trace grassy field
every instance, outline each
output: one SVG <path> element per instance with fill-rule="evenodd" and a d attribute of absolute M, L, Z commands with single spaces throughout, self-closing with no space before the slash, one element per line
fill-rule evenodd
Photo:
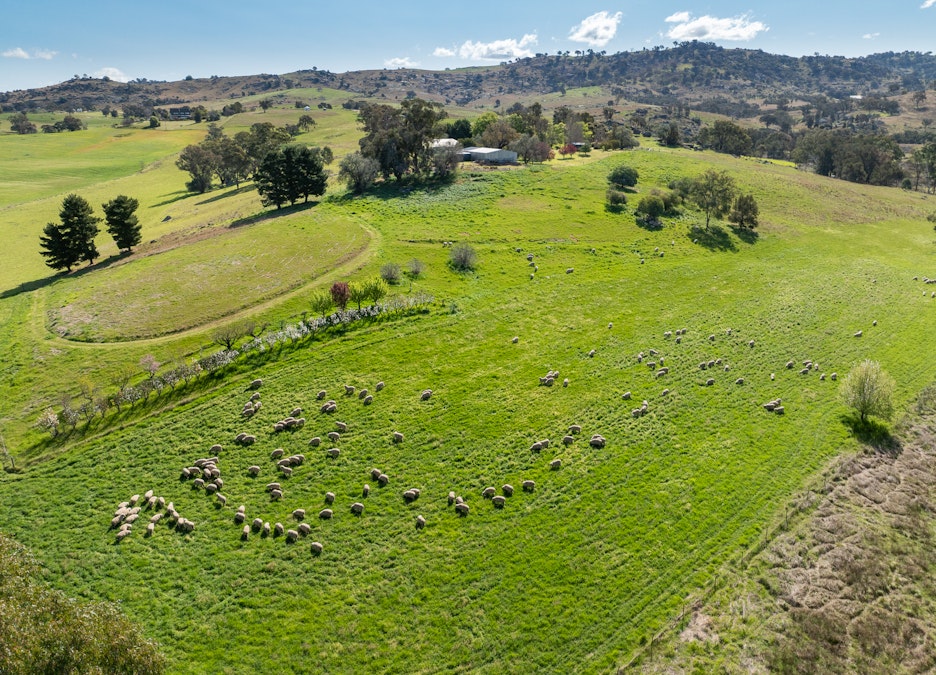
<path fill-rule="evenodd" d="M 78 597 L 115 599 L 163 645 L 174 672 L 285 672 L 607 672 L 625 663 L 725 566 L 754 546 L 786 502 L 837 453 L 856 447 L 833 381 L 818 374 L 844 373 L 864 357 L 879 360 L 898 382 L 900 406 L 936 378 L 936 359 L 918 346 L 936 327 L 936 302 L 916 276 L 936 276 L 936 246 L 923 195 L 823 179 L 782 166 L 706 153 L 648 148 L 515 170 L 465 172 L 452 184 L 400 190 L 392 186 L 355 200 L 335 189 L 315 207 L 239 228 L 226 226 L 259 210 L 250 192 L 187 197 L 168 154 L 142 174 L 118 175 L 89 187 L 97 201 L 138 188 L 167 203 L 151 210 L 152 249 L 103 269 L 31 287 L 19 285 L 44 277 L 32 243 L 20 243 L 21 269 L 2 271 L 4 287 L 20 289 L 0 299 L 4 434 L 29 469 L 0 478 L 3 530 L 32 548 L 55 585 Z M 111 372 L 149 352 L 161 360 L 183 358 L 208 344 L 206 321 L 243 311 L 276 325 L 306 311 L 308 292 L 336 278 L 368 278 L 384 262 L 424 261 L 424 277 L 393 292 L 429 291 L 437 298 L 430 312 L 369 322 L 248 357 L 223 378 L 92 426 L 83 438 L 44 443 L 24 426 L 78 376 L 105 383 Z M 742 236 L 721 223 L 703 231 L 701 215 L 688 209 L 656 231 L 604 209 L 605 175 L 620 162 L 640 170 L 640 192 L 711 167 L 728 170 L 762 207 L 758 236 Z M 139 529 L 117 546 L 107 527 L 116 504 L 151 488 L 198 525 L 188 536 L 158 526 L 150 539 Z M 293 527 L 292 509 L 306 508 L 312 532 L 295 544 L 253 533 L 243 542 L 233 512 L 242 503 L 248 517 Z M 225 508 L 178 476 L 219 442 Z M 269 453 L 276 448 L 307 457 L 283 483 L 284 499 L 272 503 L 263 486 L 279 475 Z M 445 241 L 465 240 L 479 252 L 477 272 L 459 275 L 448 268 Z M 79 325 L 83 339 L 150 338 L 121 343 L 76 343 L 54 333 L 63 311 L 97 318 Z M 223 269 L 240 256 L 271 284 L 248 289 L 225 282 Z M 334 430 L 336 419 L 349 423 L 334 460 L 307 442 Z M 240 416 L 248 382 L 262 376 L 262 411 L 247 421 Z M 271 425 L 301 405 L 307 425 L 293 434 L 275 434 Z M 480 496 L 483 488 L 508 483 L 518 489 L 500 510 Z M 54 210 L 61 197 L 51 189 L 14 211 Z M 466 498 L 472 513 L 460 519 L 446 502 L 450 490 Z M 166 292 L 188 300 L 140 318 Z M 338 404 L 337 414 L 320 414 L 316 393 L 323 388 Z M 538 387 L 538 378 L 553 368 L 570 386 Z M 327 490 L 336 494 L 333 520 L 318 520 Z M 119 293 L 139 304 L 127 318 L 112 306 Z M 346 383 L 375 394 L 372 406 L 344 393 Z M 786 415 L 767 414 L 760 404 L 782 396 Z M 820 366 L 806 376 L 784 364 L 810 359 Z M 583 433 L 568 447 L 559 442 L 574 423 Z M 232 442 L 239 431 L 257 435 L 253 447 Z M 368 474 L 376 466 L 391 482 L 380 489 Z M 670 373 L 658 378 L 647 362 L 663 359 Z M 606 448 L 589 448 L 592 433 L 605 435 Z M 414 486 L 422 495 L 407 505 L 401 492 Z M 529 446 L 543 437 L 553 442 L 537 454 Z M 310 555 L 309 540 L 323 542 L 322 556 Z M 311 134 L 322 140 L 331 133 L 322 122 Z M 348 510 L 359 499 L 366 507 L 360 518 Z M 537 482 L 532 494 L 519 490 L 523 479 Z M 687 328 L 679 343 L 664 332 Z M 645 399 L 649 414 L 632 416 Z M 211 235 L 193 242 L 201 225 Z"/>

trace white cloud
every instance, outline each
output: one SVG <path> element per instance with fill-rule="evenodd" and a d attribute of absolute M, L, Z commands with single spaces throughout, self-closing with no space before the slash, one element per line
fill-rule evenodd
<path fill-rule="evenodd" d="M 869 40 L 874 39 L 880 36 L 880 35 L 879 31 L 874 33 L 869 33 L 862 35 L 862 39 L 867 39 Z"/>
<path fill-rule="evenodd" d="M 533 34 L 525 34 L 519 41 L 513 38 L 493 41 L 488 43 L 476 42 L 469 40 L 459 47 L 458 54 L 461 58 L 478 61 L 483 60 L 492 60 L 499 61 L 534 56 L 532 52 L 526 47 L 537 44 L 537 34 Z"/>
<path fill-rule="evenodd" d="M 433 56 L 440 57 L 446 57 L 444 58 L 453 57 L 456 55 L 456 51 L 446 48 L 442 47 L 438 47 L 433 51 Z"/>
<path fill-rule="evenodd" d="M 925 2 L 921 5 L 921 9 L 926 9 L 932 7 L 936 4 L 936 0 L 925 0 Z"/>
<path fill-rule="evenodd" d="M 384 66 L 388 68 L 414 68 L 419 66 L 420 64 L 411 60 L 409 57 L 395 57 L 384 61 Z"/>
<path fill-rule="evenodd" d="M 751 21 L 749 17 L 745 15 L 731 18 L 719 18 L 706 15 L 694 19 L 689 12 L 679 12 L 668 17 L 665 21 L 676 24 L 667 32 L 667 36 L 675 40 L 704 40 L 747 41 L 752 39 L 762 32 L 769 30 L 768 26 L 758 21 Z"/>
<path fill-rule="evenodd" d="M 43 49 L 36 49 L 31 53 L 19 47 L 14 48 L 3 51 L 1 55 L 6 58 L 16 58 L 26 60 L 38 59 L 43 60 L 51 60 L 57 53 L 56 51 Z"/>
<path fill-rule="evenodd" d="M 618 25 L 623 17 L 622 12 L 618 12 L 612 15 L 605 11 L 600 11 L 584 19 L 581 23 L 570 30 L 569 40 L 577 42 L 583 42 L 593 47 L 604 47 L 615 36 Z"/>
<path fill-rule="evenodd" d="M 96 78 L 103 79 L 105 76 L 111 80 L 124 83 L 129 81 L 130 78 L 119 69 L 112 67 L 105 67 L 91 74 Z"/>

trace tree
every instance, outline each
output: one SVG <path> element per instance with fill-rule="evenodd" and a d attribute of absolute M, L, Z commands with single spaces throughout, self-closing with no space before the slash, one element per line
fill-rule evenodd
<path fill-rule="evenodd" d="M 295 204 L 301 197 L 307 203 L 309 196 L 324 195 L 327 182 L 327 173 L 324 168 L 320 149 L 296 145 L 290 145 L 266 156 L 254 176 L 255 183 L 264 205 L 274 204 L 279 210 L 283 203 Z"/>
<path fill-rule="evenodd" d="M 214 134 L 214 124 L 209 129 L 209 136 L 200 146 L 210 152 L 213 158 L 213 168 L 222 185 L 227 186 L 233 184 L 238 188 L 240 183 L 248 178 L 253 168 L 252 162 L 245 147 L 221 132 Z"/>
<path fill-rule="evenodd" d="M 632 167 L 624 165 L 620 165 L 615 168 L 608 174 L 607 179 L 609 185 L 618 189 L 635 187 L 639 178 L 639 174 L 637 170 Z"/>
<path fill-rule="evenodd" d="M 189 173 L 192 179 L 186 184 L 187 189 L 193 192 L 204 193 L 210 189 L 213 176 L 217 169 L 218 162 L 217 157 L 210 149 L 200 145 L 189 145 L 182 150 L 175 164 L 178 168 Z"/>
<path fill-rule="evenodd" d="M 378 302 L 387 295 L 388 291 L 387 283 L 383 279 L 375 277 L 364 283 L 364 291 L 367 299 L 371 301 L 374 305 Z"/>
<path fill-rule="evenodd" d="M 511 143 L 519 138 L 520 134 L 511 126 L 505 118 L 500 118 L 486 127 L 480 138 L 482 145 L 486 147 L 505 148 Z"/>
<path fill-rule="evenodd" d="M 321 292 L 314 293 L 310 299 L 310 308 L 314 313 L 319 314 L 324 318 L 334 305 L 334 301 L 330 292 L 324 291 L 319 291 Z"/>
<path fill-rule="evenodd" d="M 105 215 L 108 233 L 112 236 L 119 250 L 132 251 L 132 248 L 141 242 L 141 226 L 135 213 L 139 205 L 138 200 L 124 195 L 120 195 L 112 200 L 102 205 Z"/>
<path fill-rule="evenodd" d="M 330 287 L 329 291 L 334 305 L 338 307 L 342 311 L 344 311 L 350 299 L 350 289 L 348 283 L 344 282 L 336 282 Z"/>
<path fill-rule="evenodd" d="M 303 114 L 299 119 L 297 125 L 301 131 L 307 131 L 316 125 L 316 121 L 311 117 L 313 116 L 307 114 Z"/>
<path fill-rule="evenodd" d="M 101 219 L 94 216 L 92 207 L 85 199 L 75 194 L 70 194 L 64 198 L 60 215 L 61 223 L 47 223 L 40 238 L 41 254 L 47 259 L 45 264 L 54 269 L 65 269 L 70 272 L 72 267 L 80 261 L 92 263 L 99 256 L 94 240 L 99 231 L 97 224 Z"/>
<path fill-rule="evenodd" d="M 346 182 L 349 188 L 356 193 L 364 192 L 373 185 L 380 173 L 380 163 L 372 157 L 366 157 L 358 151 L 347 155 L 342 159 L 339 165 L 339 179 Z"/>
<path fill-rule="evenodd" d="M 666 209 L 664 202 L 659 196 L 650 194 L 643 197 L 640 201 L 636 209 L 636 213 L 645 221 L 649 223 L 655 223 L 659 222 L 659 218 L 665 213 Z"/>
<path fill-rule="evenodd" d="M 736 156 L 749 155 L 752 149 L 752 142 L 751 137 L 745 129 L 730 121 L 718 120 L 713 126 L 704 128 L 699 135 L 699 143 L 704 147 L 722 153 L 731 154 Z"/>
<path fill-rule="evenodd" d="M 367 300 L 368 296 L 366 282 L 357 282 L 349 284 L 349 302 L 353 302 L 357 305 L 357 309 L 360 310 L 363 302 Z"/>
<path fill-rule="evenodd" d="M 669 125 L 662 128 L 659 135 L 661 143 L 669 147 L 679 146 L 681 142 L 681 136 L 677 122 L 671 122 Z"/>
<path fill-rule="evenodd" d="M 752 194 L 742 194 L 737 197 L 733 208 L 729 216 L 730 221 L 736 223 L 739 227 L 753 229 L 757 226 L 759 209 L 756 201 Z"/>
<path fill-rule="evenodd" d="M 730 209 L 734 198 L 735 190 L 734 179 L 724 171 L 716 171 L 712 169 L 708 169 L 698 178 L 693 181 L 690 196 L 692 200 L 706 215 L 706 229 L 708 229 L 711 217 L 722 218 Z"/>
<path fill-rule="evenodd" d="M 272 106 L 272 101 L 269 99 L 263 99 L 258 102 L 260 107 L 264 113 Z"/>
<path fill-rule="evenodd" d="M 568 143 L 559 148 L 559 152 L 563 157 L 567 157 L 573 155 L 577 152 L 577 148 L 573 143 Z"/>
<path fill-rule="evenodd" d="M 840 388 L 840 395 L 844 403 L 855 410 L 858 414 L 862 423 L 866 423 L 868 415 L 888 419 L 892 416 L 894 408 L 893 403 L 893 398 L 896 385 L 892 377 L 882 370 L 879 363 L 870 360 L 866 360 L 854 367 L 844 379 Z"/>
<path fill-rule="evenodd" d="M 11 125 L 11 129 L 14 133 L 22 135 L 37 133 L 37 128 L 35 124 L 29 121 L 25 112 L 19 112 L 10 116 L 8 119 Z"/>

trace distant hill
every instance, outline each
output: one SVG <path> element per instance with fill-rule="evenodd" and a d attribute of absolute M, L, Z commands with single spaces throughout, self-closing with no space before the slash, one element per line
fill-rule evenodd
<path fill-rule="evenodd" d="M 727 100 L 735 104 L 768 99 L 802 100 L 821 95 L 838 98 L 859 94 L 885 96 L 922 89 L 936 78 L 936 57 L 932 53 L 890 52 L 855 58 L 823 55 L 793 57 L 745 49 L 726 49 L 710 43 L 692 41 L 669 48 L 660 47 L 613 54 L 591 51 L 539 55 L 496 66 L 438 71 L 404 69 L 357 71 L 340 74 L 314 69 L 279 75 L 260 75 L 191 79 L 175 82 L 134 81 L 129 83 L 92 79 L 76 79 L 46 88 L 0 93 L 0 105 L 6 111 L 97 109 L 129 103 L 159 106 L 214 101 L 309 87 L 328 87 L 346 90 L 352 95 L 393 99 L 415 95 L 462 106 L 488 105 L 500 96 L 521 97 L 561 92 L 568 88 L 602 86 L 616 99 L 648 104 L 687 104 L 704 109 L 707 100 Z"/>

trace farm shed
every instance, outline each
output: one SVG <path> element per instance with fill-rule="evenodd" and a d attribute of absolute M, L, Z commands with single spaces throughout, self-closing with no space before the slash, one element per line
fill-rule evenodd
<path fill-rule="evenodd" d="M 512 163 L 517 161 L 518 155 L 516 152 L 502 149 L 481 147 L 471 147 L 463 149 L 462 156 L 463 161 L 472 161 L 486 163 L 495 163 L 499 164 Z"/>

